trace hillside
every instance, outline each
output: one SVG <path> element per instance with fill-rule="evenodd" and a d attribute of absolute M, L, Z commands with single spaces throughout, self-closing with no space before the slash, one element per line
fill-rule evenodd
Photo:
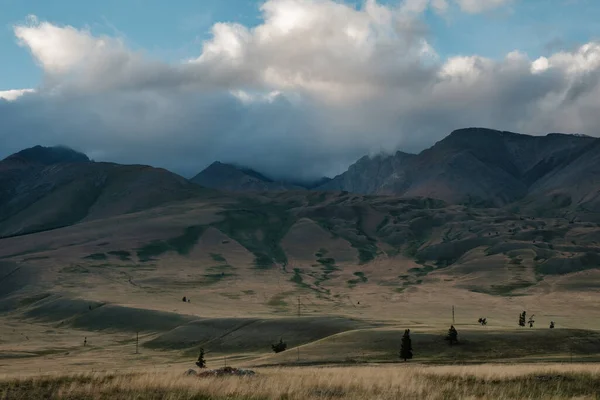
<path fill-rule="evenodd" d="M 174 300 L 186 294 L 192 298 L 206 298 L 208 292 L 215 317 L 224 309 L 234 310 L 242 299 L 252 300 L 254 313 L 294 312 L 289 297 L 300 295 L 309 299 L 315 311 L 333 310 L 353 316 L 356 311 L 346 297 L 361 298 L 363 307 L 378 307 L 383 298 L 398 299 L 407 296 L 414 302 L 429 291 L 446 291 L 462 298 L 500 299 L 515 296 L 546 301 L 549 306 L 570 293 L 593 293 L 600 284 L 600 262 L 599 231 L 596 223 L 555 217 L 541 218 L 500 209 L 475 209 L 464 206 L 454 206 L 428 199 L 401 200 L 396 198 L 305 192 L 198 199 L 131 214 L 87 221 L 57 230 L 1 240 L 0 258 L 14 265 L 30 268 L 31 282 L 44 282 L 45 291 L 74 293 L 93 301 L 124 301 L 129 292 L 145 297 L 167 296 Z M 162 308 L 161 303 L 149 299 L 138 304 Z M 427 308 L 444 303 L 441 298 L 427 302 Z M 79 292 L 82 282 L 88 282 L 85 291 Z"/>
<path fill-rule="evenodd" d="M 228 365 L 262 365 L 297 363 L 296 349 L 299 345 L 303 363 L 335 363 L 362 360 L 385 362 L 396 361 L 397 343 L 403 329 L 411 327 L 419 362 L 494 361 L 553 357 L 563 361 L 569 351 L 584 360 L 598 360 L 599 351 L 595 329 L 599 329 L 600 235 L 598 225 L 585 220 L 585 213 L 574 220 L 557 217 L 538 217 L 505 209 L 456 206 L 434 200 L 305 191 L 195 198 L 133 213 L 83 221 L 67 227 L 0 240 L 0 360 L 6 359 L 5 368 L 36 371 L 61 364 L 64 368 L 120 368 L 126 364 L 147 365 L 174 363 L 183 371 L 190 367 L 200 347 L 207 349 L 210 364 L 227 359 Z M 504 345 L 517 330 L 516 316 L 524 310 L 535 315 L 536 328 L 519 330 L 519 349 Z M 441 338 L 451 322 L 452 305 L 463 345 L 451 351 Z M 283 337 L 294 351 L 270 355 L 270 345 Z M 477 318 L 488 317 L 489 326 L 478 327 Z M 548 322 L 556 321 L 558 329 L 548 332 Z M 134 354 L 137 333 L 141 355 Z M 81 347 L 84 336 L 89 346 Z M 564 342 L 578 344 L 569 348 Z"/>
<path fill-rule="evenodd" d="M 170 202 L 188 199 L 204 194 L 205 190 L 168 171 L 145 166 L 90 162 L 86 155 L 64 148 L 46 148 L 39 146 L 12 155 L 0 162 L 0 236 L 16 235 L 68 226 L 78 222 L 109 217 L 143 210 Z"/>

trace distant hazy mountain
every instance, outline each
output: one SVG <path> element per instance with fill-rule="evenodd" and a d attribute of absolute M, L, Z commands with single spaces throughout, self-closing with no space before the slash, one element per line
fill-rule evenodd
<path fill-rule="evenodd" d="M 307 188 L 300 185 L 292 183 L 279 181 L 275 181 L 251 169 L 223 163 L 219 162 L 215 162 L 191 179 L 191 181 L 205 187 L 232 192 L 256 192 L 275 191 L 298 190 L 304 190 Z"/>
<path fill-rule="evenodd" d="M 598 147 L 598 140 L 590 137 L 578 135 L 550 134 L 546 136 L 532 136 L 479 128 L 470 128 L 456 131 L 430 148 L 416 155 L 399 152 L 390 156 L 363 157 L 344 173 L 317 189 L 324 190 L 340 190 L 368 194 L 386 194 L 407 197 L 421 196 L 439 199 L 452 203 L 465 203 L 495 206 L 502 206 L 529 196 L 545 196 L 551 191 L 556 191 L 557 179 L 549 176 L 562 177 L 560 188 L 577 181 L 574 177 L 595 163 L 599 156 L 592 149 Z M 589 192 L 596 192 L 600 185 L 594 187 L 581 188 L 581 193 L 575 201 L 589 198 Z M 596 183 L 594 175 L 590 174 L 590 182 Z"/>
<path fill-rule="evenodd" d="M 84 220 L 97 219 L 142 210 L 173 201 L 187 199 L 202 194 L 204 190 L 181 177 L 165 170 L 144 166 L 91 162 L 86 155 L 64 147 L 45 147 L 37 146 L 14 154 L 0 161 L 0 236 L 21 234 L 69 225 Z"/>

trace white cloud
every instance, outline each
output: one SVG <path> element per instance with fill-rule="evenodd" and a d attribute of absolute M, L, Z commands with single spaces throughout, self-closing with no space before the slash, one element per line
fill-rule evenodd
<path fill-rule="evenodd" d="M 151 163 L 191 174 L 216 159 L 240 162 L 276 174 L 320 175 L 339 172 L 355 159 L 376 149 L 419 151 L 458 127 L 481 126 L 532 133 L 562 131 L 595 134 L 600 121 L 600 44 L 592 42 L 570 52 L 560 52 L 534 61 L 518 50 L 497 61 L 476 55 L 463 55 L 444 60 L 438 56 L 418 15 L 426 7 L 446 8 L 447 2 L 411 0 L 394 7 L 368 0 L 359 9 L 334 0 L 269 0 L 262 5 L 263 22 L 254 28 L 226 22 L 213 25 L 213 35 L 190 60 L 172 66 L 130 50 L 122 39 L 95 35 L 88 30 L 36 21 L 15 28 L 15 34 L 43 69 L 46 78 L 37 95 L 27 96 L 27 100 L 0 103 L 1 137 L 5 152 L 36 144 L 67 144 L 114 161 Z"/>
<path fill-rule="evenodd" d="M 33 93 L 36 91 L 33 89 L 19 89 L 17 90 L 10 90 L 0 91 L 0 99 L 3 99 L 9 101 L 13 101 L 19 98 L 25 94 L 28 93 Z"/>

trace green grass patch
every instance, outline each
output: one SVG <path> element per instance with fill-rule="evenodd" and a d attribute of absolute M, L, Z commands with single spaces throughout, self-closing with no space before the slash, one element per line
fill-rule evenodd
<path fill-rule="evenodd" d="M 103 253 L 93 253 L 95 254 L 91 254 L 85 257 L 84 258 L 84 259 L 95 260 L 107 260 L 107 255 Z"/>
<path fill-rule="evenodd" d="M 111 255 L 118 257 L 120 260 L 125 261 L 130 261 L 131 253 L 128 251 L 120 250 L 116 250 L 118 251 L 109 251 L 108 254 Z"/>
<path fill-rule="evenodd" d="M 78 274 L 84 273 L 86 274 L 90 272 L 88 269 L 82 266 L 78 265 L 72 265 L 70 266 L 64 267 L 58 271 L 60 272 L 58 273 L 80 273 Z"/>
<path fill-rule="evenodd" d="M 335 259 L 331 258 L 320 258 L 316 260 L 318 261 L 317 262 L 325 266 L 331 266 L 335 265 L 336 262 Z"/>
<path fill-rule="evenodd" d="M 324 248 L 320 248 L 315 254 L 315 255 L 317 258 L 321 258 L 326 257 L 324 256 L 328 254 L 328 250 Z"/>
<path fill-rule="evenodd" d="M 275 265 L 272 258 L 265 254 L 261 253 L 256 253 L 255 256 L 253 263 L 254 267 L 258 269 L 269 269 L 273 267 Z"/>
<path fill-rule="evenodd" d="M 202 281 L 198 282 L 201 285 L 213 285 L 218 283 L 228 278 L 235 276 L 235 274 L 221 272 L 223 273 L 204 274 L 203 277 Z"/>
<path fill-rule="evenodd" d="M 218 262 L 222 263 L 226 263 L 227 262 L 225 258 L 221 254 L 215 253 L 210 253 L 211 258 L 215 261 Z"/>
<path fill-rule="evenodd" d="M 292 277 L 291 276 L 290 281 L 303 288 L 309 288 L 310 290 L 310 285 L 306 284 L 303 280 L 301 273 L 302 271 L 298 268 L 294 268 L 294 273 Z"/>
<path fill-rule="evenodd" d="M 513 292 L 520 289 L 524 289 L 535 285 L 537 283 L 531 282 L 527 282 L 524 281 L 520 282 L 511 283 L 506 285 L 492 285 L 488 288 L 481 288 L 471 289 L 470 291 L 478 293 L 483 293 L 491 295 L 500 296 L 517 296 Z M 519 296 L 523 295 L 518 295 Z"/>
<path fill-rule="evenodd" d="M 431 272 L 435 270 L 436 269 L 432 266 L 428 266 L 428 265 L 421 268 L 412 268 L 407 271 L 411 273 L 418 277 L 421 277 L 426 276 Z"/>
<path fill-rule="evenodd" d="M 275 307 L 286 307 L 289 305 L 288 304 L 284 299 L 290 294 L 286 292 L 282 293 L 280 293 L 271 297 L 267 303 L 268 306 Z"/>
<path fill-rule="evenodd" d="M 417 255 L 419 249 L 422 245 L 424 242 L 420 240 L 412 240 L 414 241 L 409 241 L 404 248 L 402 252 L 404 256 L 411 258 L 415 258 Z"/>
<path fill-rule="evenodd" d="M 137 250 L 137 255 L 140 261 L 144 262 L 152 260 L 155 257 L 168 252 L 176 252 L 181 255 L 188 255 L 206 229 L 206 226 L 190 226 L 184 230 L 182 235 L 164 241 L 158 240 L 150 243 Z"/>
<path fill-rule="evenodd" d="M 287 257 L 281 246 L 281 240 L 297 220 L 284 206 L 271 204 L 263 204 L 246 198 L 237 204 L 238 209 L 226 210 L 220 213 L 224 219 L 211 225 L 216 228 L 242 245 L 255 256 L 254 264 L 256 268 L 263 269 L 271 268 L 277 263 L 287 265 Z"/>
<path fill-rule="evenodd" d="M 364 273 L 365 272 L 355 272 L 353 275 L 357 277 L 357 279 L 352 279 L 347 281 L 349 287 L 354 287 L 358 284 L 360 283 L 364 283 L 368 282 L 368 279 Z"/>
<path fill-rule="evenodd" d="M 230 271 L 235 270 L 235 267 L 232 266 L 227 264 L 221 264 L 223 265 L 218 265 L 209 267 L 207 270 L 208 271 L 212 273 L 217 273 Z"/>

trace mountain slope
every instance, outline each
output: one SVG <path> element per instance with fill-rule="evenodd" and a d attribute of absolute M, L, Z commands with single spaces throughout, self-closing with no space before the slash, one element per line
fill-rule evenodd
<path fill-rule="evenodd" d="M 401 192 L 403 189 L 402 185 L 406 180 L 406 168 L 416 155 L 401 152 L 397 152 L 393 156 L 377 155 L 373 157 L 365 156 L 349 167 L 348 171 L 342 174 L 337 176 L 330 181 L 318 187 L 319 190 L 345 191 L 357 193 L 371 194 L 376 193 L 390 193 Z"/>
<path fill-rule="evenodd" d="M 399 152 L 392 156 L 365 157 L 350 167 L 348 171 L 319 188 L 323 190 L 341 190 L 365 194 L 387 194 L 405 197 L 430 197 L 453 203 L 463 203 L 493 206 L 502 206 L 526 197 L 534 184 L 548 174 L 581 154 L 595 139 L 584 136 L 552 134 L 542 137 L 478 128 L 470 128 L 456 131 L 430 148 L 417 155 L 411 155 Z"/>
<path fill-rule="evenodd" d="M 191 179 L 191 181 L 205 187 L 232 192 L 254 192 L 273 191 L 296 190 L 305 190 L 304 187 L 285 182 L 275 181 L 253 170 L 219 162 L 215 162 Z"/>
<path fill-rule="evenodd" d="M 598 139 L 581 151 L 563 159 L 548 173 L 534 184 L 526 200 L 542 208 L 554 205 L 570 206 L 583 211 L 600 212 L 600 141 Z"/>
<path fill-rule="evenodd" d="M 188 199 L 202 194 L 204 190 L 181 177 L 165 170 L 144 166 L 125 166 L 116 164 L 91 162 L 84 154 L 58 148 L 43 148 L 38 146 L 15 154 L 0 162 L 0 236 L 22 234 L 70 225 L 83 220 L 95 219 L 139 211 L 174 201 Z"/>

